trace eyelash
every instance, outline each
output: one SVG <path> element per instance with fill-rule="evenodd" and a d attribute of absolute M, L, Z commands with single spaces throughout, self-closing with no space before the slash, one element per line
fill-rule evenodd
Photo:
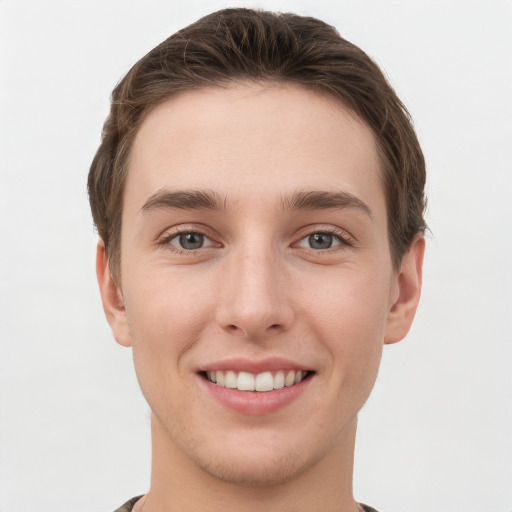
<path fill-rule="evenodd" d="M 302 236 L 299 241 L 293 244 L 294 246 L 298 246 L 307 251 L 317 254 L 325 254 L 337 250 L 340 246 L 345 247 L 355 247 L 355 241 L 351 235 L 345 231 L 338 228 L 325 226 L 315 229 Z M 313 235 L 331 235 L 336 238 L 339 243 L 328 248 L 324 249 L 317 249 L 310 247 L 305 247 L 299 246 L 300 242 L 306 240 Z"/>
<path fill-rule="evenodd" d="M 191 235 L 193 234 L 203 236 L 206 240 L 214 241 L 211 237 L 205 234 L 203 230 L 195 228 L 186 229 L 182 228 L 176 228 L 173 232 L 168 234 L 162 239 L 158 243 L 159 246 L 164 247 L 175 252 L 179 254 L 189 255 L 193 255 L 197 253 L 200 249 L 205 249 L 205 247 L 201 247 L 197 249 L 185 249 L 171 244 L 171 241 L 177 238 L 182 235 Z"/>
<path fill-rule="evenodd" d="M 349 247 L 355 247 L 355 242 L 352 236 L 345 231 L 338 228 L 330 227 L 323 227 L 310 231 L 298 240 L 298 242 L 293 242 L 292 247 L 299 247 L 304 250 L 317 254 L 328 253 L 340 246 Z M 159 246 L 164 247 L 179 254 L 192 255 L 203 249 L 207 249 L 210 247 L 201 247 L 197 249 L 185 249 L 171 244 L 171 241 L 182 235 L 200 235 L 211 242 L 215 243 L 212 237 L 208 236 L 203 230 L 195 228 L 176 228 L 173 232 L 168 234 L 163 238 L 157 242 Z M 339 243 L 325 249 L 317 249 L 310 247 L 305 247 L 298 245 L 303 241 L 316 234 L 323 235 L 331 235 L 336 238 Z"/>

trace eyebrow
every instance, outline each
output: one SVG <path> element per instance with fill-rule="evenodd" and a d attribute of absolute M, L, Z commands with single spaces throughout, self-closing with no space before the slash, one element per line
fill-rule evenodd
<path fill-rule="evenodd" d="M 142 212 L 163 209 L 222 210 L 226 209 L 225 203 L 217 194 L 212 191 L 191 190 L 173 191 L 163 189 L 150 196 L 141 209 Z"/>
<path fill-rule="evenodd" d="M 164 209 L 201 210 L 222 211 L 227 210 L 227 199 L 220 196 L 213 191 L 201 190 L 182 190 L 174 191 L 166 189 L 161 189 L 149 197 L 142 207 L 142 212 Z M 355 209 L 363 212 L 373 219 L 372 211 L 364 202 L 352 194 L 345 192 L 307 191 L 299 191 L 281 199 L 281 206 L 283 210 L 304 210 L 327 209 Z"/>
<path fill-rule="evenodd" d="M 353 209 L 362 211 L 371 218 L 374 218 L 371 209 L 361 200 L 352 194 L 345 192 L 308 191 L 299 191 L 289 197 L 283 198 L 282 203 L 283 209 L 298 210 L 333 209 Z"/>

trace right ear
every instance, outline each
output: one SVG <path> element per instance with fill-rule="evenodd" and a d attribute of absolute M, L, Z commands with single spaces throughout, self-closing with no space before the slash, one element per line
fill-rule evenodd
<path fill-rule="evenodd" d="M 101 239 L 97 243 L 96 266 L 96 272 L 105 315 L 110 326 L 115 340 L 121 345 L 126 347 L 131 346 L 131 338 L 121 289 L 117 285 L 114 280 L 111 273 L 108 257 L 103 240 Z"/>

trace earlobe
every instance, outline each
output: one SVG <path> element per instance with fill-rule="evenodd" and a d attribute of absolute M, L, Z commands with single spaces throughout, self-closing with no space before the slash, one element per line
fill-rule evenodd
<path fill-rule="evenodd" d="M 404 256 L 402 262 L 397 278 L 398 290 L 398 295 L 389 312 L 388 316 L 386 332 L 384 343 L 391 344 L 402 340 L 408 332 L 412 324 L 418 305 L 421 293 L 422 279 L 422 268 L 425 249 L 425 238 L 419 233 L 413 241 L 410 248 Z"/>
<path fill-rule="evenodd" d="M 110 326 L 115 340 L 121 345 L 126 347 L 131 346 L 131 340 L 122 293 L 112 277 L 107 254 L 103 240 L 100 239 L 97 244 L 96 263 L 96 272 L 105 315 Z"/>

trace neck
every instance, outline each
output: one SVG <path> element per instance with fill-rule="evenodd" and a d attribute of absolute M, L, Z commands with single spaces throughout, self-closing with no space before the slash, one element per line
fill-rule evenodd
<path fill-rule="evenodd" d="M 357 512 L 358 508 L 352 493 L 353 456 L 355 442 L 356 418 L 349 424 L 334 447 L 319 460 L 298 472 L 288 480 L 274 485 L 241 484 L 222 480 L 203 469 L 187 457 L 172 441 L 159 421 L 153 415 L 152 420 L 152 471 L 150 491 L 141 503 L 144 512 L 194 512 L 198 510 L 207 510 L 211 512 L 225 512 L 225 510 L 236 510 L 240 512 L 252 512 L 256 510 L 264 510 L 268 512 L 305 512 L 316 511 Z"/>

